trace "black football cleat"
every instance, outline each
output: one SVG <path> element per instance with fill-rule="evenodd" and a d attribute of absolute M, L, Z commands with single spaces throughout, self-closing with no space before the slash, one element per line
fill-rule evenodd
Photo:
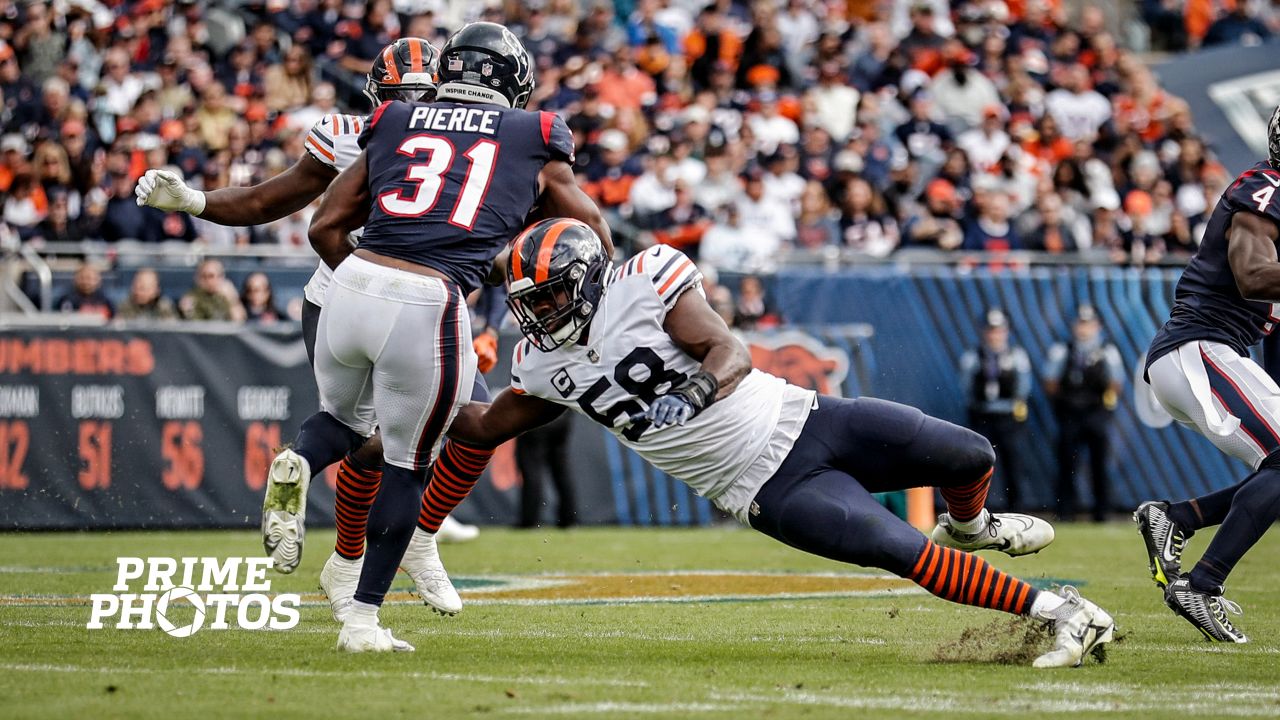
<path fill-rule="evenodd" d="M 1219 587 L 1215 593 L 1202 592 L 1191 587 L 1189 578 L 1181 578 L 1171 583 L 1165 590 L 1166 604 L 1178 615 L 1184 618 L 1200 630 L 1207 640 L 1216 642 L 1247 643 L 1248 639 L 1245 635 L 1234 627 L 1227 615 L 1228 611 L 1239 616 L 1243 612 L 1237 604 L 1222 597 L 1224 589 Z"/>
<path fill-rule="evenodd" d="M 1186 541 L 1183 531 L 1167 514 L 1169 503 L 1162 501 L 1148 501 L 1139 506 L 1133 516 L 1144 543 L 1152 578 L 1162 590 L 1181 577 L 1181 557 Z"/>

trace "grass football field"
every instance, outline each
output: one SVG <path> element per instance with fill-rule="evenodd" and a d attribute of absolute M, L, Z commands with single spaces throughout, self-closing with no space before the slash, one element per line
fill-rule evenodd
<path fill-rule="evenodd" d="M 111 592 L 117 556 L 260 556 L 256 532 L 0 534 L 0 718 L 330 717 L 410 718 L 629 717 L 660 718 L 1035 717 L 1280 716 L 1280 577 L 1274 570 L 1280 534 L 1272 531 L 1234 573 L 1228 595 L 1247 610 L 1238 621 L 1253 641 L 1240 647 L 1209 644 L 1162 606 L 1132 524 L 1060 525 L 1056 543 L 1037 556 L 1016 559 L 987 555 L 996 565 L 1039 583 L 1070 582 L 1117 617 L 1121 632 L 1103 665 L 1090 660 L 1081 669 L 1035 670 L 1026 664 L 1050 642 L 1009 616 L 949 604 L 873 573 L 807 556 L 744 529 L 520 531 L 485 529 L 475 543 L 443 546 L 444 559 L 468 606 L 457 618 L 439 618 L 398 591 L 382 614 L 384 623 L 418 647 L 415 654 L 347 656 L 334 651 L 337 628 L 313 589 L 333 534 L 311 532 L 302 568 L 292 576 L 271 575 L 273 592 L 305 592 L 300 625 L 288 631 L 204 630 L 182 640 L 155 630 L 86 630 L 89 594 Z M 1194 537 L 1188 559 L 1196 558 L 1209 537 Z M 402 573 L 393 591 L 410 587 Z"/>

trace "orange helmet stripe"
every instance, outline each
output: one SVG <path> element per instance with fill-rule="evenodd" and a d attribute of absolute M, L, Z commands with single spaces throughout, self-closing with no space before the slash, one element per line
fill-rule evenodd
<path fill-rule="evenodd" d="M 524 241 L 528 234 L 526 229 L 512 244 L 512 250 L 510 259 L 512 278 L 514 280 L 520 280 L 524 278 L 522 255 L 524 247 Z"/>
<path fill-rule="evenodd" d="M 557 239 L 564 230 L 574 224 L 571 220 L 563 220 L 552 225 L 548 230 L 545 235 L 537 255 L 535 277 L 535 283 L 542 283 L 548 279 L 551 256 Z"/>
<path fill-rule="evenodd" d="M 424 71 L 421 43 L 415 40 L 410 40 L 408 43 L 410 54 L 410 72 L 419 73 Z"/>
<path fill-rule="evenodd" d="M 386 67 L 386 81 L 392 84 L 399 84 L 401 80 L 400 74 L 395 61 L 395 44 L 387 46 L 383 52 L 383 60 Z"/>

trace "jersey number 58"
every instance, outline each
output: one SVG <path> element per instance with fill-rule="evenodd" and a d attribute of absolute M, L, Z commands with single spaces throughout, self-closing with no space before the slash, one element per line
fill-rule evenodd
<path fill-rule="evenodd" d="M 665 384 L 668 388 L 682 383 L 688 377 L 683 373 L 667 369 L 661 357 L 650 348 L 638 347 L 632 351 L 615 366 L 614 380 L 622 390 L 632 397 L 616 402 L 606 410 L 600 410 L 593 406 L 612 386 L 608 378 L 601 377 L 579 397 L 578 402 L 584 413 L 597 422 L 608 427 L 613 427 L 620 415 L 625 418 L 642 411 L 657 398 L 659 390 Z M 637 441 L 650 424 L 647 420 L 630 424 L 622 433 L 628 440 Z"/>

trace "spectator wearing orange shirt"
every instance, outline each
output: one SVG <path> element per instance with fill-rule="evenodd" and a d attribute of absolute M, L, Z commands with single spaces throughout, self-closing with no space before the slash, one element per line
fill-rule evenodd
<path fill-rule="evenodd" d="M 656 84 L 653 78 L 641 71 L 634 62 L 631 48 L 625 46 L 619 48 L 610 59 L 605 61 L 603 72 L 598 86 L 600 102 L 619 110 L 638 110 L 656 100 Z"/>
<path fill-rule="evenodd" d="M 630 155 L 628 138 L 621 130 L 611 129 L 601 133 L 597 144 L 601 150 L 599 163 L 587 169 L 587 181 L 584 185 L 584 191 L 604 209 L 616 209 L 626 204 L 630 196 L 631 187 L 643 170 L 638 160 Z"/>

